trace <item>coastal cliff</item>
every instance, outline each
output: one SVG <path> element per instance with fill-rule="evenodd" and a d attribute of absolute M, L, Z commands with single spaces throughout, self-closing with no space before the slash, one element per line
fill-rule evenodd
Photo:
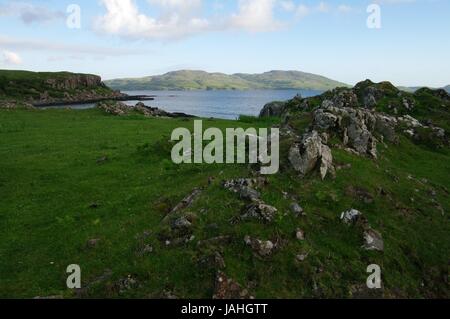
<path fill-rule="evenodd" d="M 0 70 L 0 107 L 5 107 L 9 108 L 14 107 L 18 104 L 29 106 L 53 103 L 64 103 L 99 100 L 111 98 L 112 99 L 123 97 L 126 95 L 111 89 L 104 84 L 100 76 L 88 74 L 78 74 L 66 72 L 39 72 Z"/>

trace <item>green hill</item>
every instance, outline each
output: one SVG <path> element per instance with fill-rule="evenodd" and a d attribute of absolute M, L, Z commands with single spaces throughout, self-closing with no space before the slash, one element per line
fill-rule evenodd
<path fill-rule="evenodd" d="M 397 87 L 401 90 L 411 93 L 413 93 L 418 90 L 422 88 L 423 87 L 406 87 L 400 86 L 402 87 Z M 444 87 L 441 88 L 444 90 L 448 92 L 449 94 L 450 92 L 450 85 L 448 85 Z"/>
<path fill-rule="evenodd" d="M 197 71 L 183 70 L 167 73 L 162 75 L 139 78 L 119 79 L 104 81 L 108 86 L 114 89 L 125 90 L 210 90 L 233 89 L 237 90 L 260 89 L 303 89 L 326 90 L 348 85 L 317 75 L 296 71 L 272 71 L 261 74 L 237 74 L 229 75 L 221 73 L 210 73 L 202 71 Z"/>

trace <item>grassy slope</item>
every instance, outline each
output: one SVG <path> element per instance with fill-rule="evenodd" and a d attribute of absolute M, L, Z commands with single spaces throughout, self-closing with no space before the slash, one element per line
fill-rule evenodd
<path fill-rule="evenodd" d="M 98 297 L 116 297 L 120 295 L 111 287 L 114 282 L 131 274 L 139 279 L 140 287 L 124 293 L 120 297 L 156 297 L 164 290 L 170 290 L 181 297 L 212 297 L 215 270 L 198 264 L 197 258 L 204 253 L 195 248 L 197 240 L 225 234 L 233 235 L 234 242 L 223 249 L 227 274 L 244 284 L 254 280 L 256 287 L 250 290 L 258 297 L 348 297 L 351 285 L 364 285 L 366 278 L 365 268 L 374 262 L 382 265 L 386 295 L 393 297 L 450 297 L 449 291 L 443 277 L 447 275 L 450 246 L 448 216 L 444 216 L 433 206 L 429 193 L 432 186 L 437 192 L 437 198 L 447 212 L 450 208 L 450 201 L 442 186 L 448 186 L 450 155 L 447 149 L 439 153 L 428 150 L 403 139 L 399 147 L 380 148 L 381 158 L 378 162 L 334 150 L 337 163 L 352 163 L 352 169 L 339 171 L 336 180 L 320 181 L 315 175 L 301 181 L 289 169 L 269 178 L 271 184 L 263 190 L 263 199 L 278 208 L 282 214 L 273 225 L 247 223 L 231 226 L 228 219 L 238 214 L 243 204 L 237 197 L 220 186 L 220 179 L 249 176 L 247 166 L 186 165 L 176 166 L 171 163 L 165 139 L 175 127 L 184 126 L 192 128 L 192 123 L 181 120 L 146 119 L 137 115 L 121 118 L 103 115 L 98 111 L 49 110 L 45 111 L 0 110 L 0 248 L 0 297 L 30 297 L 62 294 L 73 298 L 72 292 L 65 289 L 65 268 L 72 263 L 81 264 L 84 284 L 94 282 L 108 269 L 112 271 L 112 277 L 91 287 L 88 295 Z M 190 210 L 199 216 L 195 229 L 196 240 L 185 247 L 166 249 L 156 238 L 164 214 L 195 187 L 207 187 L 203 195 Z M 374 228 L 382 232 L 386 248 L 383 254 L 364 251 L 361 247 L 361 234 L 339 222 L 340 212 L 355 207 L 365 213 Z M 267 239 L 279 236 L 288 240 L 288 245 L 269 260 L 256 259 L 242 241 L 245 234 Z M 290 201 L 283 199 L 282 190 L 297 195 L 308 214 L 307 218 L 295 219 L 289 212 Z M 346 194 L 345 190 L 349 185 L 364 187 L 376 197 L 374 203 L 366 204 Z M 135 236 L 149 230 L 153 234 L 146 241 L 155 248 L 155 253 L 145 257 L 136 256 L 140 243 Z M 204 121 L 205 126 L 267 126 L 262 122 Z M 293 233 L 298 226 L 304 229 L 308 238 L 304 243 L 294 240 Z M 103 239 L 97 249 L 86 249 L 86 241 L 93 238 Z M 294 255 L 309 251 L 309 256 L 303 264 L 294 263 Z M 409 174 L 430 180 L 427 185 L 407 178 Z M 383 187 L 391 196 L 377 195 L 377 187 Z M 217 181 L 207 188 L 208 176 L 217 176 Z M 95 161 L 105 155 L 110 159 L 101 165 Z M 100 205 L 97 209 L 88 208 L 93 201 Z M 217 229 L 206 226 L 216 223 Z"/>
<path fill-rule="evenodd" d="M 15 70 L 0 70 L 0 100 L 7 99 L 15 99 L 19 100 L 34 99 L 39 99 L 41 93 L 47 91 L 50 97 L 55 98 L 64 98 L 64 93 L 72 94 L 79 93 L 82 88 L 75 90 L 64 90 L 54 89 L 49 85 L 44 82 L 49 79 L 53 79 L 58 81 L 62 81 L 74 75 L 81 75 L 67 72 L 35 72 Z M 95 88 L 87 88 L 86 91 L 90 91 L 94 90 L 99 95 L 112 93 L 110 89 L 106 87 L 99 87 Z"/>
<path fill-rule="evenodd" d="M 164 75 L 134 79 L 119 79 L 106 81 L 107 85 L 115 89 L 128 90 L 186 90 L 209 89 L 236 89 L 240 90 L 255 89 L 309 89 L 326 90 L 340 86 L 345 86 L 345 84 L 328 79 L 324 77 L 312 74 L 295 71 L 273 71 L 261 74 L 238 74 L 228 75 L 221 73 L 209 73 L 202 71 L 197 71 L 181 70 L 183 71 L 170 72 Z"/>

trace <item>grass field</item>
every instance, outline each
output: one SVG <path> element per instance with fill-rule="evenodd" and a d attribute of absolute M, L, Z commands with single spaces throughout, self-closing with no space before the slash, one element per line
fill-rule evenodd
<path fill-rule="evenodd" d="M 414 144 L 403 137 L 399 146 L 379 146 L 380 159 L 375 161 L 334 150 L 335 163 L 351 165 L 351 169 L 338 170 L 336 179 L 319 180 L 316 175 L 301 180 L 284 164 L 281 173 L 269 177 L 269 185 L 262 190 L 263 201 L 278 208 L 280 214 L 273 224 L 248 222 L 232 225 L 228 220 L 238 215 L 244 204 L 236 195 L 221 186 L 221 180 L 251 176 L 248 165 L 176 165 L 171 162 L 169 136 L 175 127 L 193 127 L 193 122 L 180 119 L 148 119 L 138 115 L 123 117 L 106 116 L 97 110 L 48 110 L 44 111 L 0 110 L 0 298 L 26 298 L 60 295 L 70 299 L 80 296 L 66 288 L 66 266 L 78 263 L 82 268 L 83 297 L 158 298 L 169 292 L 183 298 L 210 298 L 213 294 L 216 269 L 200 261 L 212 251 L 197 246 L 197 241 L 228 234 L 232 239 L 231 243 L 219 248 L 226 264 L 225 272 L 258 298 L 353 297 L 356 287 L 365 286 L 367 266 L 374 263 L 382 266 L 385 297 L 449 297 L 448 274 L 450 255 L 449 192 L 450 152 L 448 148 L 437 152 Z M 167 227 L 160 222 L 167 212 L 196 187 L 204 187 L 202 195 L 189 210 L 196 215 L 193 241 L 183 246 L 167 248 L 158 237 Z M 374 228 L 384 235 L 385 253 L 362 250 L 361 233 L 356 229 L 339 222 L 341 212 L 352 208 L 361 210 Z M 262 239 L 281 238 L 287 244 L 268 260 L 256 258 L 242 240 L 246 234 Z M 205 120 L 204 127 L 266 127 L 268 123 L 246 118 L 241 121 Z M 283 191 L 296 196 L 308 216 L 295 218 L 288 208 L 292 201 L 284 198 Z M 370 204 L 348 193 L 349 187 L 362 188 L 374 198 Z M 136 279 L 136 285 L 130 289 L 117 289 L 117 282 L 129 276 Z M 305 231 L 306 241 L 296 241 L 294 234 L 298 227 Z M 140 254 L 143 245 L 152 245 L 154 252 L 144 255 Z M 303 263 L 296 262 L 295 256 L 301 252 L 309 255 Z M 101 239 L 95 248 L 86 246 L 89 239 Z M 215 177 L 214 183 L 208 185 L 209 177 Z"/>

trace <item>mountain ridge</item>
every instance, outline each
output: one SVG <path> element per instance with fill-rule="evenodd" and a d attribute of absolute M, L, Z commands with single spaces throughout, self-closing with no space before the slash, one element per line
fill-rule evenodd
<path fill-rule="evenodd" d="M 274 70 L 257 74 L 240 73 L 228 74 L 217 72 L 209 72 L 198 70 L 180 70 L 170 72 L 160 75 L 137 78 L 125 78 L 108 80 L 104 83 L 113 89 L 126 90 L 238 90 L 261 89 L 298 89 L 327 90 L 343 86 L 348 86 L 347 84 L 333 80 L 323 76 L 294 70 L 286 71 Z"/>

